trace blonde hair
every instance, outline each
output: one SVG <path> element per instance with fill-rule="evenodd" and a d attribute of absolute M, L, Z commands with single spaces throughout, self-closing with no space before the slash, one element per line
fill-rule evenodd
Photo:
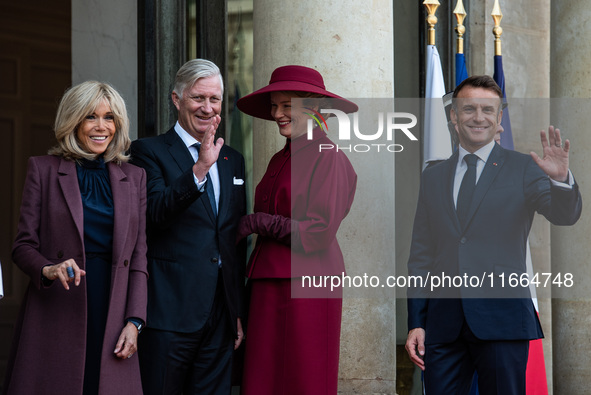
<path fill-rule="evenodd" d="M 101 102 L 106 101 L 113 112 L 116 129 L 115 135 L 104 153 L 104 162 L 112 161 L 118 164 L 128 161 L 129 157 L 126 153 L 131 143 L 129 136 L 129 121 L 124 100 L 116 90 L 108 84 L 95 81 L 87 81 L 69 88 L 62 98 L 57 111 L 54 127 L 57 145 L 49 150 L 49 154 L 63 157 L 70 160 L 86 159 L 91 160 L 96 159 L 97 155 L 84 150 L 77 137 L 77 130 L 86 117 L 94 112 Z"/>

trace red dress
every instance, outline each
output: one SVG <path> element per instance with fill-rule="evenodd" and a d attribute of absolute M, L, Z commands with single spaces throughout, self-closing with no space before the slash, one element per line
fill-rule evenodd
<path fill-rule="evenodd" d="M 323 131 L 316 130 L 312 141 L 305 135 L 288 142 L 284 148 L 273 156 L 263 177 L 256 189 L 254 211 L 291 218 L 297 224 L 300 243 L 291 246 L 269 237 L 259 236 L 247 268 L 251 292 L 247 329 L 242 395 L 337 394 L 341 315 L 342 309 L 341 289 L 334 290 L 302 287 L 302 276 L 340 275 L 345 271 L 343 257 L 336 238 L 338 227 L 349 211 L 354 197 L 357 178 L 352 166 L 344 153 L 333 150 L 320 150 L 321 144 L 333 144 Z"/>

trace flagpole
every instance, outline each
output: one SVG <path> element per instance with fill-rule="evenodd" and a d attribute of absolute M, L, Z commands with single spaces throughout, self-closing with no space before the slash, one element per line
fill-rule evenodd
<path fill-rule="evenodd" d="M 529 341 L 528 360 L 526 374 L 526 395 L 548 395 L 548 390 L 542 340 L 538 339 Z M 503 93 L 504 100 L 506 100 L 505 87 L 505 78 L 502 64 L 501 47 L 501 41 L 500 37 L 503 32 L 500 23 L 503 16 L 499 5 L 499 1 L 495 0 L 491 15 L 494 21 L 493 35 L 495 36 L 495 66 L 494 78 L 501 89 Z M 503 116 L 501 124 L 505 130 L 501 135 L 500 145 L 506 149 L 514 149 L 514 147 L 509 116 L 509 108 L 503 109 Z M 533 278 L 533 266 L 530 249 L 529 238 L 526 245 L 526 269 L 528 274 Z M 531 297 L 537 314 L 538 312 L 538 307 L 535 287 L 530 287 Z"/>
<path fill-rule="evenodd" d="M 455 8 L 453 12 L 455 16 L 457 21 L 457 25 L 455 29 L 457 36 L 456 42 L 457 46 L 456 53 L 460 54 L 464 54 L 464 39 L 463 37 L 466 31 L 466 28 L 463 23 L 467 15 L 465 10 L 463 4 L 462 0 L 458 0 Z"/>
<path fill-rule="evenodd" d="M 495 38 L 494 69 L 493 77 L 503 92 L 503 118 L 501 124 L 505 130 L 501 135 L 501 147 L 513 150 L 514 146 L 509 117 L 509 111 L 507 106 L 504 71 L 503 71 L 501 47 L 501 35 L 504 31 L 500 25 L 503 15 L 499 4 L 499 0 L 495 0 L 491 14 L 495 25 L 492 31 Z"/>
<path fill-rule="evenodd" d="M 426 20 L 429 26 L 428 35 L 428 45 L 435 45 L 435 26 L 438 20 L 435 14 L 436 10 L 440 4 L 438 0 L 424 0 L 423 4 L 426 8 L 428 13 Z"/>
<path fill-rule="evenodd" d="M 430 162 L 447 159 L 452 153 L 452 144 L 448 130 L 445 112 L 442 99 L 446 92 L 440 57 L 435 44 L 435 26 L 437 19 L 435 12 L 440 4 L 438 0 L 425 0 L 423 3 L 428 13 L 426 20 L 429 26 L 426 65 L 425 94 L 425 103 L 423 141 L 423 155 L 422 160 L 424 167 Z"/>
<path fill-rule="evenodd" d="M 456 70 L 455 75 L 455 82 L 456 86 L 468 77 L 466 61 L 464 54 L 464 36 L 466 32 L 466 28 L 464 22 L 467 14 L 464 8 L 462 0 L 458 0 L 455 8 L 453 12 L 457 21 L 457 25 L 455 29 L 456 33 L 457 33 L 455 61 Z M 456 136 L 453 132 L 451 136 Z M 455 137 L 453 137 L 454 141 Z"/>
<path fill-rule="evenodd" d="M 500 26 L 501 18 L 502 20 L 503 15 L 500 8 L 499 1 L 495 0 L 495 1 L 491 15 L 494 21 L 493 35 L 495 36 L 495 55 L 502 56 L 501 49 L 501 41 L 500 37 L 503 31 L 503 30 Z"/>

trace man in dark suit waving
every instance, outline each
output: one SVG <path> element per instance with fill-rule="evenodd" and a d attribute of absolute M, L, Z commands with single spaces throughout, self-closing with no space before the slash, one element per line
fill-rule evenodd
<path fill-rule="evenodd" d="M 490 76 L 474 76 L 463 81 L 454 91 L 451 115 L 460 143 L 459 149 L 448 159 L 425 170 L 422 176 L 408 268 L 410 274 L 432 281 L 424 287 L 408 289 L 409 331 L 406 348 L 412 361 L 424 370 L 425 390 L 428 395 L 468 393 L 474 372 L 478 373 L 480 394 L 525 395 L 525 377 L 529 340 L 544 337 L 527 288 L 509 289 L 506 282 L 510 275 L 519 276 L 526 272 L 526 242 L 535 211 L 540 213 L 555 225 L 571 225 L 577 221 L 581 212 L 581 197 L 569 168 L 569 141 L 562 142 L 559 130 L 549 126 L 548 137 L 542 130 L 543 159 L 532 152 L 530 156 L 503 149 L 493 140 L 502 116 L 502 92 Z M 434 280 L 444 280 L 445 276 L 452 280 L 430 291 Z M 479 280 L 484 284 L 468 283 L 465 279 Z M 501 284 L 501 277 L 505 277 L 504 288 Z"/>
<path fill-rule="evenodd" d="M 239 220 L 246 213 L 244 159 L 238 152 L 223 144 L 223 138 L 215 139 L 215 133 L 220 121 L 223 92 L 223 81 L 218 67 L 209 60 L 197 59 L 185 63 L 177 73 L 171 99 L 178 110 L 178 123 L 165 134 L 133 142 L 131 149 L 132 162 L 146 169 L 148 196 L 148 267 L 149 275 L 147 328 L 141 337 L 142 351 L 139 356 L 144 394 L 229 394 L 231 390 L 231 369 L 232 351 L 239 346 L 243 338 L 242 326 L 245 255 L 245 244 L 236 245 L 236 233 Z"/>

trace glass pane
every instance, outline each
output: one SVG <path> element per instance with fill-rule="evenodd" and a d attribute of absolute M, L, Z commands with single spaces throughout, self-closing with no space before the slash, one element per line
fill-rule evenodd
<path fill-rule="evenodd" d="M 228 14 L 228 74 L 225 79 L 225 84 L 228 100 L 229 126 L 226 132 L 226 139 L 228 144 L 243 154 L 246 163 L 247 185 L 252 185 L 252 118 L 240 112 L 235 106 L 236 101 L 241 97 L 253 91 L 253 0 L 228 0 L 227 4 Z M 248 188 L 248 206 L 250 210 L 252 188 Z"/>
<path fill-rule="evenodd" d="M 196 0 L 187 0 L 187 24 L 186 28 L 187 30 L 187 37 L 186 41 L 187 45 L 187 53 L 188 59 L 193 59 L 197 58 L 197 41 L 197 28 L 196 17 L 197 11 Z"/>

